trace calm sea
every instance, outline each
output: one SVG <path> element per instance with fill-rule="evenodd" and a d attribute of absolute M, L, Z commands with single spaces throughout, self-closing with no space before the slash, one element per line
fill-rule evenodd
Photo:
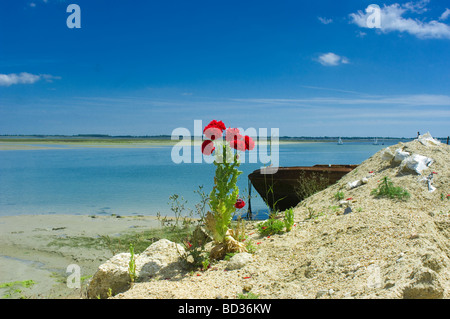
<path fill-rule="evenodd" d="M 79 148 L 9 151 L 0 151 L 0 216 L 27 214 L 86 214 L 155 215 L 159 211 L 163 215 L 171 215 L 169 197 L 175 193 L 187 200 L 187 207 L 193 208 L 200 198 L 195 192 L 201 184 L 208 194 L 212 187 L 215 165 L 205 163 L 187 163 L 175 164 L 171 159 L 172 146 L 147 148 Z M 364 143 L 351 142 L 340 145 L 333 143 L 304 143 L 280 145 L 279 154 L 280 166 L 308 166 L 316 164 L 359 164 L 379 150 L 397 142 L 390 141 L 382 145 L 374 145 L 370 142 Z M 239 181 L 239 187 L 242 193 L 248 194 L 248 174 L 261 167 L 261 163 L 243 163 L 240 168 L 243 172 Z M 266 207 L 261 198 L 252 198 L 252 207 L 254 211 L 263 211 Z M 252 195 L 258 194 L 253 188 Z"/>

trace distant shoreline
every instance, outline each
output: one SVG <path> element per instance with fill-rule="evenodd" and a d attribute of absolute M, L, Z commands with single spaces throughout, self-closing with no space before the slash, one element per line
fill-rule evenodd
<path fill-rule="evenodd" d="M 39 150 L 77 148 L 147 148 L 173 146 L 180 143 L 180 140 L 173 140 L 169 137 L 77 137 L 56 137 L 52 136 L 46 137 L 20 136 L 2 136 L 0 139 L 0 151 L 15 150 Z M 310 138 L 302 137 L 298 138 L 294 137 L 280 137 L 279 142 L 281 144 L 312 143 L 336 143 L 339 138 L 316 138 L 312 137 Z M 367 138 L 355 137 L 353 138 L 343 138 L 344 141 L 351 142 L 372 142 L 374 138 Z M 384 138 L 380 140 L 384 142 L 395 140 L 396 141 L 409 141 L 412 139 L 406 138 Z M 194 140 L 194 145 L 199 145 L 199 141 Z M 189 140 L 184 140 L 184 143 L 189 143 Z M 262 145 L 264 143 L 258 142 Z"/>

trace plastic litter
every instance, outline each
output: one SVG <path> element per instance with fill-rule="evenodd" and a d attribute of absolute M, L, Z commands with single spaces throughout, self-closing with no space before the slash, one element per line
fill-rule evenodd
<path fill-rule="evenodd" d="M 401 162 L 407 158 L 411 155 L 410 153 L 406 152 L 399 148 L 399 149 L 396 150 L 394 154 L 394 161 L 397 162 Z"/>
<path fill-rule="evenodd" d="M 385 148 L 382 152 L 381 157 L 382 155 L 382 160 L 390 161 L 391 160 L 395 157 L 394 153 L 392 152 L 390 148 Z"/>
<path fill-rule="evenodd" d="M 369 183 L 368 182 L 368 178 L 366 177 L 364 177 L 360 179 L 352 182 L 349 182 L 347 185 L 347 187 L 349 190 L 357 187 L 361 185 Z"/>
<path fill-rule="evenodd" d="M 417 140 L 421 143 L 426 146 L 436 146 L 441 144 L 441 142 L 433 138 L 429 132 L 426 133 L 422 135 L 421 136 L 420 134 Z"/>
<path fill-rule="evenodd" d="M 400 166 L 400 170 L 404 170 L 406 168 L 416 172 L 417 174 L 421 174 L 422 170 L 423 170 L 430 166 L 434 161 L 434 160 L 428 157 L 416 154 L 410 156 L 403 160 Z"/>
<path fill-rule="evenodd" d="M 425 182 L 427 185 L 429 193 L 430 192 L 434 192 L 436 189 L 437 188 L 432 185 L 433 175 L 434 177 L 434 173 L 435 172 L 431 173 L 426 177 L 422 177 L 419 181 Z"/>

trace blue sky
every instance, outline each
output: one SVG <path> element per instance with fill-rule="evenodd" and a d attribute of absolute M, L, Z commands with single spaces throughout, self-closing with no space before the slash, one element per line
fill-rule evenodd
<path fill-rule="evenodd" d="M 385 136 L 414 137 L 417 131 L 429 131 L 434 136 L 449 136 L 450 110 L 450 2 L 434 0 L 402 1 L 348 0 L 305 1 L 293 0 L 224 1 L 212 0 L 181 1 L 25 0 L 5 0 L 0 3 L 0 134 L 78 134 L 147 135 L 170 134 L 176 127 L 185 127 L 193 131 L 194 120 L 222 120 L 229 127 L 279 128 L 281 136 Z M 66 10 L 70 3 L 78 4 L 81 10 L 81 28 L 68 28 L 66 22 L 70 14 Z M 380 7 L 380 28 L 367 28 L 370 12 L 364 11 L 372 3 Z"/>

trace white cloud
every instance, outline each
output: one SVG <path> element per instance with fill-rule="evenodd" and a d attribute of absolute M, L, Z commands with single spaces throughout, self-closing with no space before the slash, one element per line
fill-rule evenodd
<path fill-rule="evenodd" d="M 9 86 L 17 84 L 32 84 L 42 79 L 46 80 L 47 82 L 51 82 L 55 79 L 61 79 L 61 77 L 55 76 L 54 76 L 47 74 L 36 75 L 25 72 L 24 72 L 17 74 L 13 73 L 9 74 L 0 74 L 0 86 Z"/>
<path fill-rule="evenodd" d="M 409 17 L 403 17 L 407 13 L 422 14 L 427 11 L 425 6 L 430 1 L 426 0 L 427 1 L 411 2 L 401 5 L 397 3 L 380 8 L 380 28 L 376 28 L 385 33 L 396 31 L 399 32 L 406 32 L 421 39 L 437 38 L 445 38 L 450 39 L 450 25 L 434 20 L 427 22 Z M 364 13 L 360 10 L 356 13 L 350 13 L 351 22 L 352 22 L 363 28 L 368 28 L 367 20 L 375 13 L 371 12 Z M 446 18 L 450 13 L 445 12 L 441 16 L 441 18 Z"/>
<path fill-rule="evenodd" d="M 446 8 L 446 9 L 442 14 L 439 19 L 439 20 L 443 21 L 447 19 L 450 15 L 450 9 Z"/>
<path fill-rule="evenodd" d="M 328 52 L 330 53 L 326 53 L 319 56 L 318 61 L 320 63 L 325 66 L 336 66 L 340 64 L 348 64 L 349 62 L 349 60 L 345 57 L 340 56 L 335 54 L 336 53 Z"/>
<path fill-rule="evenodd" d="M 333 21 L 334 20 L 321 17 L 318 17 L 318 19 L 321 23 L 325 24 L 329 24 L 333 22 Z"/>

